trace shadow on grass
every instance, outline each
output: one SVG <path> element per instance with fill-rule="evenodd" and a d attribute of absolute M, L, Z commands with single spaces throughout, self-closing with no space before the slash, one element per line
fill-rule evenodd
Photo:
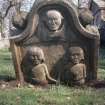
<path fill-rule="evenodd" d="M 15 80 L 16 78 L 6 75 L 0 75 L 0 81 L 4 81 L 7 82 Z"/>
<path fill-rule="evenodd" d="M 105 69 L 105 48 L 100 48 L 99 57 L 99 68 L 101 69 Z"/>
<path fill-rule="evenodd" d="M 105 88 L 105 80 L 97 80 L 95 81 L 89 81 L 91 82 L 87 83 L 87 86 L 98 89 L 103 88 Z"/>
<path fill-rule="evenodd" d="M 10 58 L 4 58 L 4 60 L 9 61 L 12 59 Z"/>

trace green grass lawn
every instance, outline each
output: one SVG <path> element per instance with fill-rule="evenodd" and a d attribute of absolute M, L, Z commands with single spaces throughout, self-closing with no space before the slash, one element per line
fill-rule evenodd
<path fill-rule="evenodd" d="M 11 53 L 7 50 L 9 49 L 4 49 L 0 50 L 0 76 L 6 76 L 6 75 L 10 76 L 15 77 L 14 67 L 13 66 Z"/>
<path fill-rule="evenodd" d="M 0 105 L 105 105 L 105 90 L 104 88 L 98 89 L 87 87 L 82 88 L 62 86 L 60 85 L 58 86 L 50 86 L 49 89 L 33 88 L 24 87 L 24 88 L 1 89 L 0 92 Z M 15 74 L 12 62 L 11 53 L 7 50 L 9 49 L 4 49 L 0 50 L 0 76 L 10 76 L 15 77 Z M 100 79 L 105 80 L 105 56 L 104 58 L 105 50 L 101 48 L 100 53 L 101 51 L 100 56 L 99 64 L 98 77 Z"/>

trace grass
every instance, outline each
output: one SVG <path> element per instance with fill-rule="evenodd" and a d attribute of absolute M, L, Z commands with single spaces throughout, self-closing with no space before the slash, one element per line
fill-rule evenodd
<path fill-rule="evenodd" d="M 104 49 L 100 49 L 99 60 L 99 67 L 98 74 L 98 78 L 105 80 L 105 49 L 103 48 Z"/>
<path fill-rule="evenodd" d="M 8 75 L 9 76 L 15 77 L 14 67 L 13 66 L 11 54 L 8 50 L 9 49 L 3 49 L 1 50 L 0 51 L 0 75 L 1 77 L 4 76 Z"/>
<path fill-rule="evenodd" d="M 49 89 L 32 89 L 28 88 L 12 89 L 13 90 L 9 89 L 4 91 L 0 90 L 0 105 L 104 105 L 105 101 L 105 92 L 104 94 L 105 89 L 95 90 L 97 89 L 87 88 L 82 89 L 80 88 L 81 89 L 73 88 L 69 88 L 64 86 L 54 87 L 54 86 Z"/>
<path fill-rule="evenodd" d="M 49 89 L 33 88 L 24 87 L 24 88 L 5 89 L 1 89 L 0 92 L 0 105 L 105 105 L 105 90 L 104 88 L 98 89 L 87 87 L 82 88 L 62 86 L 60 85 L 58 86 L 50 86 Z M 0 51 L 0 75 L 3 76 L 8 75 L 14 77 L 15 77 L 15 74 L 12 62 L 11 53 L 7 51 L 9 50 L 7 49 L 3 49 L 1 50 Z M 105 51 L 104 49 L 101 49 L 100 52 L 99 68 L 98 73 L 98 78 L 105 80 L 105 61 L 104 57 Z"/>

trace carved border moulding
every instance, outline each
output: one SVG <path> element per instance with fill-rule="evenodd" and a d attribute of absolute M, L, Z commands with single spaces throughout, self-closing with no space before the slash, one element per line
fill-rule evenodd
<path fill-rule="evenodd" d="M 11 44 L 11 50 L 12 52 L 15 69 L 17 79 L 21 82 L 25 80 L 24 79 L 22 76 L 21 63 L 24 56 L 28 47 L 36 46 L 42 48 L 44 52 L 47 66 L 48 66 L 49 71 L 54 78 L 59 79 L 59 77 L 62 81 L 62 73 L 64 69 L 63 69 L 66 62 L 65 60 L 66 58 L 66 53 L 68 48 L 73 46 L 77 46 L 81 47 L 84 51 L 85 59 L 86 59 L 85 63 L 87 67 L 87 80 L 93 80 L 97 79 L 98 60 L 99 44 L 99 38 L 100 40 L 99 34 L 93 32 L 93 33 L 85 29 L 81 24 L 78 17 L 78 11 L 74 6 L 69 0 L 36 0 L 30 12 L 29 11 L 29 16 L 27 19 L 27 25 L 25 29 L 19 34 L 18 34 L 16 39 L 12 40 L 10 40 Z M 64 18 L 63 21 L 63 27 L 62 31 L 58 32 L 47 32 L 44 30 L 45 32 L 39 33 L 41 34 L 39 35 L 44 35 L 44 34 L 52 36 L 55 35 L 53 39 L 52 37 L 52 40 L 40 40 L 37 35 L 39 30 L 39 32 L 41 32 L 43 29 L 43 24 L 40 29 L 41 30 L 38 29 L 40 25 L 43 20 L 43 13 L 45 13 L 51 10 L 55 10 L 59 12 L 62 16 Z M 58 40 L 56 36 L 57 34 L 59 37 L 59 33 L 62 37 L 62 35 L 64 36 L 60 39 L 58 36 Z"/>

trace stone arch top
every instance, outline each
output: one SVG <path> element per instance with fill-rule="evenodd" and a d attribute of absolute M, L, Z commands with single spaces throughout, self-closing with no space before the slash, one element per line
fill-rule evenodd
<path fill-rule="evenodd" d="M 78 17 L 78 11 L 70 0 L 36 0 L 34 3 L 32 8 L 30 12 L 29 13 L 27 26 L 26 27 L 23 31 L 23 32 L 18 35 L 17 35 L 16 39 L 13 40 L 16 42 L 20 42 L 29 37 L 33 35 L 34 31 L 35 32 L 38 25 L 39 19 L 39 11 L 43 8 L 47 8 L 45 7 L 52 8 L 56 8 L 57 6 L 66 12 L 67 11 L 68 16 L 72 16 L 67 18 L 69 19 L 68 20 L 72 19 L 73 21 L 72 20 L 73 24 L 73 28 L 74 26 L 76 30 L 82 35 L 87 38 L 91 39 L 95 40 L 93 39 L 98 39 L 99 41 L 99 35 L 95 33 L 92 33 L 86 30 L 81 24 Z"/>

